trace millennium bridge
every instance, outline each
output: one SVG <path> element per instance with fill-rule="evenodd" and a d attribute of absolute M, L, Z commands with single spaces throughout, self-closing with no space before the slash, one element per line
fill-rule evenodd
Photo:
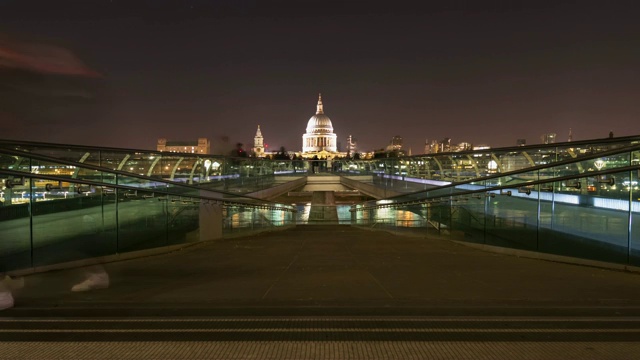
<path fill-rule="evenodd" d="M 530 354 L 536 358 L 632 358 L 640 349 L 640 277 L 640 135 L 552 144 L 365 160 L 291 161 L 160 152 L 145 150 L 0 140 L 0 273 L 6 276 L 0 291 L 11 291 L 16 305 L 0 312 L 0 347 L 9 358 L 52 358 L 79 355 L 91 343 L 91 358 L 179 358 L 425 358 L 429 357 L 481 359 Z"/>

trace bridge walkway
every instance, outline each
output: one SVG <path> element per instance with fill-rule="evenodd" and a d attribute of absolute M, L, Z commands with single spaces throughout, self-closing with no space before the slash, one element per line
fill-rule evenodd
<path fill-rule="evenodd" d="M 408 237 L 344 226 L 310 225 L 273 233 L 201 243 L 177 252 L 103 265 L 110 278 L 110 288 L 85 292 L 71 292 L 70 287 L 82 278 L 82 269 L 54 271 L 27 276 L 22 291 L 16 294 L 16 307 L 2 312 L 0 345 L 4 354 L 20 354 L 32 359 L 71 356 L 82 358 L 134 357 L 175 358 L 423 358 L 427 357 L 480 359 L 501 358 L 559 358 L 576 357 L 588 359 L 633 358 L 640 349 L 640 278 L 638 274 L 515 257 L 481 251 L 445 240 Z"/>

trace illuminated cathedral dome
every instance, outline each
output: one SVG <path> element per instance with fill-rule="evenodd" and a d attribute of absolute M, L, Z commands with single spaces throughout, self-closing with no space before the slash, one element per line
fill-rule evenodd
<path fill-rule="evenodd" d="M 322 101 L 320 93 L 317 106 L 317 110 L 316 114 L 309 119 L 306 130 L 306 134 L 329 134 L 333 133 L 333 127 L 330 118 L 324 114 Z"/>
<path fill-rule="evenodd" d="M 333 127 L 330 118 L 324 114 L 321 93 L 319 95 L 316 114 L 309 119 L 306 129 L 306 134 L 303 135 L 303 153 L 333 152 L 337 152 L 337 135 L 333 133 Z"/>

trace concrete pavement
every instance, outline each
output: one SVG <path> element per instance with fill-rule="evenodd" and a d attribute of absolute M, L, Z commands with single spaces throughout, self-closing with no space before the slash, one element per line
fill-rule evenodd
<path fill-rule="evenodd" d="M 32 358 L 91 358 L 137 358 L 148 356 L 156 358 L 438 358 L 498 359 L 503 358 L 548 359 L 573 357 L 586 359 L 633 358 L 640 348 L 640 281 L 639 274 L 514 257 L 481 251 L 448 241 L 406 237 L 343 226 L 317 225 L 247 237 L 208 242 L 173 253 L 104 265 L 111 278 L 110 288 L 82 293 L 70 292 L 71 286 L 82 279 L 82 268 L 27 276 L 24 290 L 16 296 L 16 307 L 0 313 L 0 354 L 28 355 Z"/>
<path fill-rule="evenodd" d="M 226 239 L 200 244 L 169 254 L 107 264 L 105 268 L 111 276 L 110 289 L 86 293 L 70 293 L 69 288 L 83 276 L 80 269 L 50 272 L 27 277 L 24 291 L 17 296 L 18 306 L 12 311 L 25 312 L 43 307 L 68 308 L 86 307 L 96 309 L 118 307 L 123 304 L 133 308 L 167 306 L 172 309 L 183 307 L 213 308 L 234 306 L 253 307 L 285 305 L 289 309 L 311 306 L 365 306 L 390 308 L 476 307 L 522 306 L 527 307 L 640 307 L 640 275 L 596 268 L 520 258 L 480 251 L 448 241 L 398 236 L 383 232 L 368 231 L 346 226 L 319 226 L 306 226 L 242 238 Z"/>

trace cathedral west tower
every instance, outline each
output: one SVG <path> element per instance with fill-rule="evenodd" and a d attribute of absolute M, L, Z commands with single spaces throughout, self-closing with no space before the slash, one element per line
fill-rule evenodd
<path fill-rule="evenodd" d="M 260 125 L 258 125 L 256 134 L 254 138 L 254 143 L 253 152 L 256 157 L 265 157 L 265 153 L 264 140 L 260 129 Z"/>

